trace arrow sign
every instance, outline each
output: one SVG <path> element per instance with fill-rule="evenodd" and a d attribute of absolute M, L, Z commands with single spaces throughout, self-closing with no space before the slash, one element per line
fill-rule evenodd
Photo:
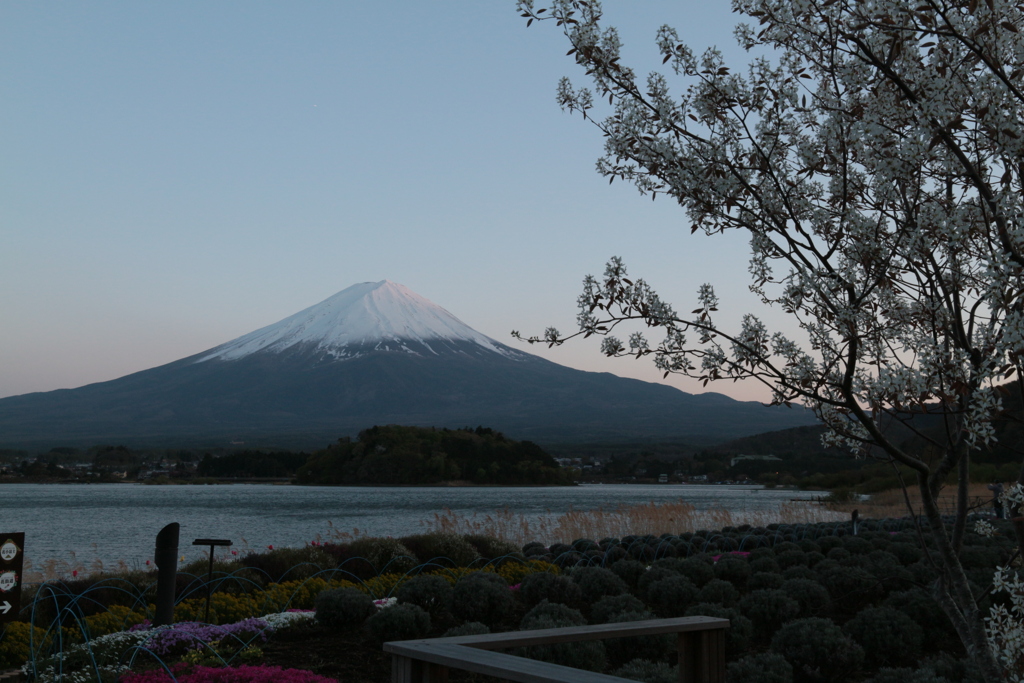
<path fill-rule="evenodd" d="M 22 587 L 21 582 L 23 567 L 25 534 L 21 532 L 16 533 L 0 533 L 0 628 L 6 623 L 17 619 L 20 611 Z"/>

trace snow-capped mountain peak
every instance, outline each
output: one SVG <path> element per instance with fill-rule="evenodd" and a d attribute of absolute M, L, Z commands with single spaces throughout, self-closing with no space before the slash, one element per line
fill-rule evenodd
<path fill-rule="evenodd" d="M 444 309 L 400 284 L 387 280 L 353 285 L 315 305 L 277 322 L 219 346 L 202 356 L 197 362 L 212 360 L 237 360 L 257 352 L 282 352 L 300 345 L 340 359 L 358 354 L 366 348 L 413 352 L 436 352 L 430 344 L 440 342 L 470 342 L 491 351 L 507 356 L 520 356 L 515 352 L 471 328 Z"/>

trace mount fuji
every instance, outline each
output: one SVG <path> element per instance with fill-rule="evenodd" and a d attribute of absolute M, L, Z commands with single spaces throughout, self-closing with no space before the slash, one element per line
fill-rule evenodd
<path fill-rule="evenodd" d="M 0 445 L 30 447 L 108 443 L 159 445 L 223 445 L 230 442 L 287 447 L 318 447 L 378 423 L 446 427 L 487 425 L 514 437 L 548 442 L 640 439 L 721 440 L 814 423 L 810 411 L 768 407 L 712 393 L 691 395 L 669 386 L 567 368 L 496 341 L 472 329 L 449 312 L 399 284 L 387 280 L 353 285 L 320 303 L 273 324 L 193 356 L 117 379 L 80 387 L 0 399 Z"/>

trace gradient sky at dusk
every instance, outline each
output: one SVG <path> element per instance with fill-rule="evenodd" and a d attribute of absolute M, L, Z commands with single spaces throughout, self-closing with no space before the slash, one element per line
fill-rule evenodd
<path fill-rule="evenodd" d="M 5 0 L 0 15 L 0 397 L 107 380 L 192 355 L 290 315 L 358 282 L 391 279 L 432 300 L 484 334 L 511 345 L 510 330 L 539 334 L 548 325 L 572 331 L 581 279 L 618 254 L 681 312 L 692 310 L 698 285 L 711 281 L 720 290 L 722 314 L 732 321 L 760 306 L 747 289 L 745 238 L 690 236 L 685 214 L 670 201 L 642 198 L 631 186 L 609 183 L 593 170 L 603 142 L 594 126 L 560 111 L 553 98 L 559 76 L 586 83 L 559 29 L 550 23 L 526 27 L 510 0 L 389 0 L 385 2 L 40 2 Z M 716 44 L 737 67 L 750 59 L 731 38 L 736 21 L 726 2 L 608 0 L 605 15 L 623 33 L 625 61 L 642 74 L 661 66 L 653 40 L 658 26 L 668 22 L 697 51 Z M 594 339 L 553 350 L 527 349 L 566 365 L 656 381 L 661 375 L 646 361 L 604 359 Z M 707 388 L 739 398 L 764 398 L 758 387 L 720 383 Z M 694 382 L 669 379 L 684 391 L 702 391 Z"/>

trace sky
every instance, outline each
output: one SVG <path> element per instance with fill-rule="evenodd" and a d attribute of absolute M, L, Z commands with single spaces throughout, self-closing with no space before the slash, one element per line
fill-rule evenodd
<path fill-rule="evenodd" d="M 550 21 L 527 27 L 511 0 L 431 0 L 265 2 L 224 0 L 164 3 L 6 0 L 0 4 L 0 397 L 106 381 L 198 353 L 286 317 L 355 283 L 388 279 L 404 284 L 490 337 L 514 346 L 510 331 L 539 335 L 547 326 L 573 332 L 582 278 L 618 255 L 680 312 L 694 308 L 698 286 L 710 281 L 720 293 L 722 320 L 734 322 L 761 305 L 747 290 L 747 251 L 744 237 L 691 235 L 684 211 L 670 201 L 652 201 L 624 183 L 610 184 L 593 169 L 604 143 L 596 127 L 559 109 L 554 94 L 560 76 L 587 84 L 560 31 Z M 660 67 L 654 32 L 666 22 L 697 52 L 716 45 L 737 67 L 750 61 L 731 36 L 738 19 L 725 0 L 607 0 L 606 22 L 619 28 L 625 45 L 623 61 L 642 74 Z M 604 358 L 594 338 L 553 349 L 523 349 L 572 367 L 661 382 L 661 374 L 646 360 Z M 665 382 L 694 393 L 712 389 L 743 400 L 764 400 L 767 393 L 752 384 L 700 384 L 674 376 Z"/>

